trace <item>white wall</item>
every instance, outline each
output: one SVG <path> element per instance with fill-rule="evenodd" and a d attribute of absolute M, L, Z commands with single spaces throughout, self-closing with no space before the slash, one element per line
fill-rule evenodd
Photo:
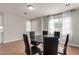
<path fill-rule="evenodd" d="M 25 33 L 26 29 L 26 25 L 25 27 L 26 23 L 26 20 L 23 18 L 12 14 L 4 13 L 4 43 L 14 41 L 21 39 L 22 39 L 22 34 Z"/>
<path fill-rule="evenodd" d="M 72 30 L 73 34 L 72 38 L 71 43 L 79 46 L 79 10 L 75 10 L 77 11 L 72 12 Z"/>

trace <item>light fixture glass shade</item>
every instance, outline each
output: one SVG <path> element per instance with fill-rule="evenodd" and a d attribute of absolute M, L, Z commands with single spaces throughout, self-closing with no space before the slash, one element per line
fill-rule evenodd
<path fill-rule="evenodd" d="M 34 10 L 35 9 L 33 5 L 27 5 L 27 8 L 30 10 Z"/>

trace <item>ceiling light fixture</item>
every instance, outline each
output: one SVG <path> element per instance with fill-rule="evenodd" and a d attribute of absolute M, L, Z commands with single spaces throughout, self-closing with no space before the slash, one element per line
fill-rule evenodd
<path fill-rule="evenodd" d="M 30 10 L 34 10 L 35 9 L 33 5 L 27 5 L 27 8 Z"/>
<path fill-rule="evenodd" d="M 26 5 L 24 5 L 26 9 L 25 10 L 24 14 L 28 14 L 28 11 L 31 10 L 31 11 L 35 9 L 35 5 L 34 4 L 26 3 L 24 4 Z M 27 9 L 28 9 L 28 10 L 27 11 Z"/>

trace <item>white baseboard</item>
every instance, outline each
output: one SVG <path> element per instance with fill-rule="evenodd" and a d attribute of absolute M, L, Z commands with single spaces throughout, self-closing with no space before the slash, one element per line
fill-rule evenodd
<path fill-rule="evenodd" d="M 79 45 L 71 43 L 68 43 L 68 45 L 76 47 L 79 47 Z M 60 43 L 64 44 L 65 43 L 61 41 Z"/>
<path fill-rule="evenodd" d="M 2 43 L 7 43 L 16 41 L 21 40 L 23 39 L 21 38 L 17 38 L 19 39 L 11 40 L 5 41 Z"/>
<path fill-rule="evenodd" d="M 2 43 L 7 43 L 15 41 L 22 40 L 22 38 L 20 38 L 13 40 L 5 41 Z M 68 45 L 76 47 L 79 47 L 79 45 L 71 43 L 68 43 Z M 64 44 L 65 43 L 61 41 L 60 43 Z"/>
<path fill-rule="evenodd" d="M 75 47 L 79 47 L 79 45 L 70 43 L 68 44 Z"/>

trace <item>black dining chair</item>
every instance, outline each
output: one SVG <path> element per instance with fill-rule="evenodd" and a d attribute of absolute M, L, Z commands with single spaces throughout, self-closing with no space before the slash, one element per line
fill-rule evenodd
<path fill-rule="evenodd" d="M 44 43 L 43 52 L 44 55 L 57 55 L 58 53 L 58 38 L 56 37 L 47 37 L 45 36 L 43 40 Z"/>
<path fill-rule="evenodd" d="M 28 38 L 27 34 L 23 34 L 23 38 L 25 46 L 25 53 L 28 55 L 33 55 L 39 53 L 37 54 L 41 55 L 41 51 L 38 47 L 34 46 L 31 47 L 29 44 Z"/>
<path fill-rule="evenodd" d="M 58 51 L 58 54 L 67 55 L 67 45 L 68 45 L 68 41 L 69 41 L 69 34 L 67 34 L 66 39 L 63 50 L 61 50 L 61 52 L 59 52 L 60 50 Z M 61 48 L 62 49 L 62 48 Z"/>
<path fill-rule="evenodd" d="M 37 46 L 41 43 L 35 41 L 35 33 L 36 32 L 32 31 L 30 33 L 31 44 L 35 46 Z"/>
<path fill-rule="evenodd" d="M 33 31 L 31 31 L 30 34 L 31 41 L 33 41 L 35 38 L 35 32 Z"/>
<path fill-rule="evenodd" d="M 42 35 L 43 33 L 43 37 L 44 35 L 48 35 L 48 31 L 43 31 Z"/>
<path fill-rule="evenodd" d="M 54 36 L 60 38 L 60 32 L 59 31 L 55 31 L 54 34 Z"/>
<path fill-rule="evenodd" d="M 30 47 L 27 35 L 25 34 L 23 34 L 23 38 L 25 46 L 25 51 L 27 55 L 30 55 Z"/>

